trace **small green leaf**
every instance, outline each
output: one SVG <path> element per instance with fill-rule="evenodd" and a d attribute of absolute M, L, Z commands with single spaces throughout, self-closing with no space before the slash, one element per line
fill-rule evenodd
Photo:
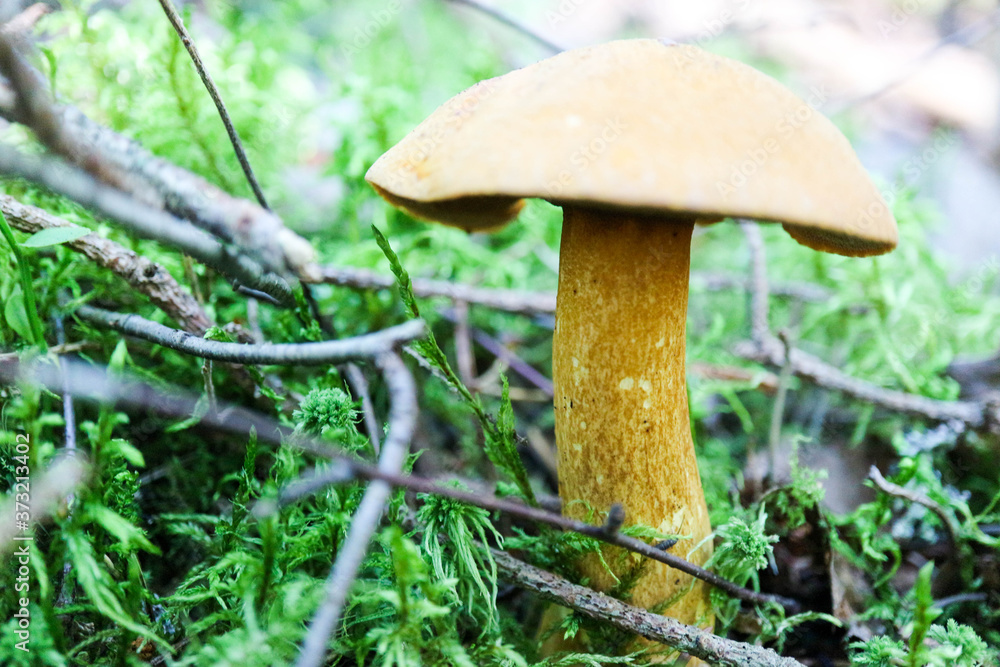
<path fill-rule="evenodd" d="M 122 439 L 116 439 L 114 443 L 122 457 L 130 464 L 136 467 L 145 467 L 144 457 L 141 451 L 127 441 Z"/>
<path fill-rule="evenodd" d="M 125 547 L 129 549 L 139 548 L 154 554 L 159 554 L 160 550 L 149 541 L 141 529 L 135 526 L 116 512 L 106 507 L 99 505 L 88 506 L 87 512 L 88 516 L 113 536 Z"/>
<path fill-rule="evenodd" d="M 91 233 L 87 228 L 74 225 L 70 225 L 43 229 L 29 236 L 21 245 L 29 248 L 38 248 L 58 245 L 76 240 Z"/>
<path fill-rule="evenodd" d="M 8 298 L 5 303 L 4 312 L 5 318 L 8 325 L 18 336 L 28 341 L 33 340 L 24 300 L 24 296 L 19 286 Z"/>

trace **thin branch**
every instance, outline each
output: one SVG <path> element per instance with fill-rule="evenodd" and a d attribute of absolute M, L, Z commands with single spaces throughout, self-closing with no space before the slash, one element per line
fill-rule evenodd
<path fill-rule="evenodd" d="M 469 306 L 467 302 L 456 299 L 453 303 L 453 317 L 449 318 L 455 323 L 454 341 L 456 351 L 457 367 L 460 380 L 468 387 L 474 387 L 476 371 L 475 357 L 473 351 L 471 330 L 469 320 Z"/>
<path fill-rule="evenodd" d="M 833 293 L 826 288 L 816 284 L 788 282 L 789 283 L 776 283 L 770 286 L 769 292 L 771 296 L 783 297 L 809 303 L 822 303 L 828 301 Z M 750 291 L 754 289 L 752 282 L 742 277 L 703 272 L 692 273 L 691 283 L 710 291 L 722 291 L 736 289 Z"/>
<path fill-rule="evenodd" d="M 420 298 L 442 297 L 503 311 L 528 315 L 550 314 L 556 311 L 556 293 L 478 287 L 446 281 L 411 277 L 413 293 Z M 311 282 L 368 290 L 394 289 L 396 285 L 395 278 L 365 269 L 350 267 L 323 266 L 318 268 L 316 277 Z M 774 296 L 779 296 L 807 302 L 820 303 L 828 300 L 832 292 L 820 286 L 807 283 L 780 283 L 772 286 L 770 292 Z M 692 284 L 696 284 L 710 291 L 721 291 L 735 289 L 748 290 L 748 282 L 745 278 L 709 273 L 694 273 L 691 277 Z"/>
<path fill-rule="evenodd" d="M 789 352 L 792 348 L 787 332 L 783 330 L 778 334 L 785 351 L 785 361 L 780 373 L 777 393 L 773 406 L 769 435 L 770 475 L 772 484 L 778 483 L 778 464 L 781 439 L 781 432 L 784 420 L 785 407 L 789 385 L 792 373 L 792 367 Z"/>
<path fill-rule="evenodd" d="M 555 394 L 552 381 L 542 373 L 526 362 L 499 341 L 480 329 L 466 326 L 467 329 L 473 340 L 492 354 L 503 364 L 507 366 L 543 392 L 550 398 Z M 457 311 L 453 312 L 445 311 L 444 316 L 448 319 L 460 324 L 461 320 Z"/>
<path fill-rule="evenodd" d="M 367 433 L 375 454 L 379 454 L 381 446 L 381 436 L 382 428 L 376 416 L 372 399 L 370 394 L 368 381 L 359 367 L 354 363 L 346 363 L 345 368 L 345 375 L 353 395 L 361 400 L 362 413 Z"/>
<path fill-rule="evenodd" d="M 777 393 L 779 386 L 779 377 L 771 372 L 759 370 L 755 370 L 738 367 L 713 364 L 702 362 L 692 362 L 688 368 L 689 374 L 698 376 L 708 380 L 719 380 L 729 382 L 751 383 L 757 389 L 770 394 Z"/>
<path fill-rule="evenodd" d="M 79 361 L 62 359 L 59 368 L 44 362 L 22 363 L 19 358 L 4 359 L 0 367 L 0 383 L 13 384 L 20 381 L 31 382 L 45 387 L 54 392 L 65 392 L 79 399 L 112 405 L 117 407 L 151 411 L 169 417 L 187 418 L 199 411 L 199 396 L 175 387 L 156 387 L 118 375 L 113 376 L 104 370 Z M 325 442 L 304 436 L 280 424 L 277 420 L 241 406 L 219 401 L 218 412 L 207 412 L 201 419 L 202 424 L 242 436 L 255 429 L 260 440 L 278 446 L 287 443 L 317 457 L 333 460 L 344 453 Z"/>
<path fill-rule="evenodd" d="M 498 21 L 531 39 L 550 51 L 555 54 L 563 51 L 564 49 L 505 13 L 492 7 L 487 6 L 475 0 L 448 0 L 451 2 L 469 7 L 490 17 Z"/>
<path fill-rule="evenodd" d="M 64 428 L 64 447 L 66 451 L 73 453 L 77 450 L 76 431 L 76 423 L 73 396 L 69 391 L 67 383 L 64 381 L 62 385 L 61 391 L 63 406 Z M 63 348 L 66 344 L 63 318 L 57 315 L 54 319 L 58 345 Z M 57 357 L 57 363 L 61 363 Z"/>
<path fill-rule="evenodd" d="M 97 346 L 93 343 L 87 342 L 76 342 L 63 345 L 58 344 L 50 347 L 48 351 L 54 355 L 63 355 L 75 353 L 92 346 Z M 0 364 L 7 363 L 17 363 L 24 354 L 19 352 L 6 352 L 0 354 Z"/>
<path fill-rule="evenodd" d="M 990 404 L 961 401 L 944 401 L 884 388 L 868 382 L 848 376 L 839 369 L 802 350 L 792 348 L 788 354 L 793 374 L 823 388 L 833 390 L 862 401 L 896 412 L 920 416 L 935 421 L 959 420 L 969 428 L 977 430 L 995 430 L 1000 428 L 1000 414 Z M 785 364 L 785 347 L 773 336 L 759 344 L 751 341 L 744 341 L 734 345 L 734 353 L 742 358 L 779 367 Z"/>
<path fill-rule="evenodd" d="M 769 336 L 769 297 L 770 291 L 768 283 L 766 258 L 764 240 L 758 224 L 752 221 L 741 220 L 739 224 L 746 237 L 750 255 L 751 277 L 748 284 L 750 292 L 750 307 L 751 339 L 755 341 L 762 341 Z"/>
<path fill-rule="evenodd" d="M 503 551 L 491 549 L 499 573 L 517 587 L 534 592 L 543 599 L 569 608 L 588 616 L 707 661 L 714 665 L 729 667 L 805 667 L 795 659 L 783 657 L 769 649 L 723 638 L 703 629 L 683 624 L 675 619 L 650 612 L 582 586 L 576 585 L 563 578 L 520 561 Z"/>
<path fill-rule="evenodd" d="M 286 504 L 328 484 L 345 482 L 354 479 L 381 480 L 417 493 L 433 494 L 453 499 L 464 503 L 553 527 L 566 532 L 575 532 L 641 555 L 703 580 L 736 598 L 747 602 L 761 604 L 776 603 L 795 613 L 801 608 L 797 601 L 782 597 L 757 592 L 739 586 L 707 570 L 643 541 L 608 529 L 605 525 L 596 526 L 552 512 L 478 492 L 471 492 L 411 475 L 387 474 L 371 465 L 351 459 L 339 459 L 333 467 L 320 471 L 293 484 L 283 491 L 279 503 Z"/>
<path fill-rule="evenodd" d="M 339 620 L 352 585 L 366 553 L 372 536 L 377 528 L 392 488 L 391 484 L 377 480 L 371 481 L 351 522 L 347 536 L 325 586 L 325 597 L 311 624 L 297 662 L 297 667 L 319 667 L 324 663 L 328 642 Z M 389 434 L 384 444 L 378 465 L 379 472 L 387 474 L 399 474 L 407 456 L 417 417 L 416 389 L 412 376 L 399 356 L 393 352 L 382 355 L 377 362 L 382 371 L 392 397 L 392 404 L 389 420 Z"/>
<path fill-rule="evenodd" d="M 237 248 L 224 245 L 208 233 L 161 210 L 153 208 L 125 195 L 113 188 L 103 185 L 83 170 L 49 156 L 30 156 L 4 146 L 0 148 L 0 172 L 28 179 L 117 221 L 139 236 L 172 245 L 204 263 L 244 284 L 272 295 L 284 304 L 293 305 L 294 301 L 288 283 L 280 276 Z"/>
<path fill-rule="evenodd" d="M 33 30 L 38 21 L 52 10 L 49 6 L 41 2 L 39 2 L 29 6 L 1 26 L 0 31 L 17 35 L 26 35 Z"/>
<path fill-rule="evenodd" d="M 169 0 L 159 0 L 161 6 L 174 29 L 177 33 L 187 51 L 198 74 L 214 102 L 244 174 L 257 200 L 262 207 L 269 210 L 264 194 L 257 180 L 249 161 L 238 133 L 227 110 L 217 86 L 205 67 L 198 51 L 180 16 Z"/>
<path fill-rule="evenodd" d="M 189 333 L 202 335 L 213 323 L 197 300 L 184 290 L 164 267 L 112 241 L 93 233 L 63 244 L 82 254 L 99 265 L 110 270 L 122 278 L 138 291 L 144 294 L 158 307 Z M 44 229 L 73 226 L 69 222 L 38 208 L 22 204 L 10 196 L 0 194 L 0 211 L 7 216 L 12 226 L 27 233 L 34 233 Z"/>
<path fill-rule="evenodd" d="M 482 305 L 492 309 L 529 315 L 554 313 L 556 305 L 556 296 L 554 292 L 533 292 L 477 287 L 444 281 L 411 277 L 413 294 L 418 297 L 444 297 L 472 304 Z M 367 290 L 393 289 L 397 285 L 394 277 L 359 268 L 347 267 L 321 266 L 318 271 L 317 283 L 329 284 Z"/>
<path fill-rule="evenodd" d="M 887 481 L 874 464 L 870 468 L 868 477 L 876 486 L 881 491 L 891 496 L 924 506 L 939 517 L 946 529 L 952 549 L 956 548 L 959 542 L 961 528 L 954 518 L 939 504 L 922 494 L 907 489 Z"/>
<path fill-rule="evenodd" d="M 18 48 L 18 41 L 24 47 L 30 43 L 14 34 L 6 31 L 0 31 L 0 71 L 9 82 L 13 91 L 13 115 L 17 117 L 19 122 L 30 128 L 41 143 L 50 151 L 81 167 L 101 181 L 116 188 L 126 188 L 130 179 L 123 171 L 106 162 L 97 154 L 65 131 L 49 96 L 49 91 L 44 77 L 28 63 Z"/>
<path fill-rule="evenodd" d="M 185 332 L 161 325 L 133 314 L 125 315 L 88 306 L 80 306 L 75 312 L 78 317 L 93 324 L 113 329 L 199 358 L 243 364 L 286 365 L 326 365 L 364 358 L 377 358 L 403 343 L 420 337 L 424 334 L 425 326 L 422 320 L 415 320 L 378 332 L 340 340 L 306 343 L 268 344 L 244 344 L 213 341 L 193 336 Z"/>

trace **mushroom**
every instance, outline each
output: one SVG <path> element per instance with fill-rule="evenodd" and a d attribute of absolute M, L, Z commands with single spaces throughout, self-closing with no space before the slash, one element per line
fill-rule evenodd
<path fill-rule="evenodd" d="M 898 242 L 895 220 L 848 143 L 832 123 L 775 80 L 744 64 L 688 46 L 638 38 L 573 50 L 479 84 L 448 101 L 373 165 L 365 177 L 382 197 L 415 216 L 475 231 L 500 226 L 516 217 L 526 197 L 544 198 L 564 208 L 553 362 L 559 489 L 565 513 L 580 518 L 623 503 L 629 523 L 647 525 L 683 537 L 672 551 L 700 566 L 711 556 L 710 524 L 693 449 L 685 379 L 685 335 L 691 238 L 695 223 L 734 217 L 780 222 L 792 237 L 809 248 L 851 256 L 868 256 L 889 252 Z M 688 624 L 713 625 L 706 584 L 659 563 L 650 563 L 632 590 L 632 603 L 649 608 L 671 602 L 663 613 Z M 606 590 L 616 581 L 596 556 L 579 565 L 593 587 Z"/>

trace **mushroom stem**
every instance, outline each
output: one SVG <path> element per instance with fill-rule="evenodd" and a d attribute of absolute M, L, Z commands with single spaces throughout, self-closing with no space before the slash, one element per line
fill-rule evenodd
<path fill-rule="evenodd" d="M 623 503 L 627 524 L 642 524 L 684 537 L 671 551 L 701 566 L 713 552 L 710 540 L 689 554 L 711 531 L 692 441 L 685 376 L 685 347 L 690 247 L 694 220 L 675 220 L 565 206 L 561 246 L 559 284 L 553 352 L 556 434 L 559 457 L 559 487 L 565 514 L 576 517 L 601 521 L 614 503 Z M 648 608 L 673 600 L 663 613 L 689 624 L 710 626 L 713 622 L 707 584 L 661 564 L 650 562 L 632 591 L 631 603 Z M 606 591 L 617 583 L 597 557 L 587 559 L 579 566 L 595 588 Z M 625 573 L 637 562 L 609 549 L 604 555 L 617 576 Z"/>

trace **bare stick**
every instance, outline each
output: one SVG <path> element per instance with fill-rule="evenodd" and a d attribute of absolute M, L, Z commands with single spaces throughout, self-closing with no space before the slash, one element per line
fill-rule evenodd
<path fill-rule="evenodd" d="M 266 344 L 247 345 L 206 340 L 159 324 L 133 314 L 124 315 L 88 306 L 81 306 L 75 311 L 78 317 L 93 324 L 99 325 L 204 359 L 244 364 L 289 365 L 324 365 L 365 358 L 377 358 L 403 343 L 424 335 L 425 326 L 422 320 L 415 320 L 378 332 L 341 340 L 306 343 Z"/>
<path fill-rule="evenodd" d="M 771 296 L 783 297 L 810 303 L 821 303 L 829 300 L 832 295 L 831 291 L 819 285 L 808 283 L 796 283 L 777 283 L 770 286 L 769 292 Z M 737 289 L 750 291 L 754 289 L 752 281 L 741 277 L 715 273 L 700 272 L 691 274 L 691 285 L 698 285 L 710 291 L 719 291 Z"/>
<path fill-rule="evenodd" d="M 271 269 L 280 267 L 265 267 L 255 258 L 230 246 L 224 245 L 208 233 L 161 210 L 153 208 L 123 194 L 117 190 L 102 184 L 84 171 L 51 157 L 26 155 L 8 147 L 0 147 L 0 172 L 29 179 L 117 221 L 139 236 L 163 242 L 180 249 L 193 257 L 244 284 L 272 295 L 284 304 L 294 305 L 294 300 L 288 283 Z"/>
<path fill-rule="evenodd" d="M 672 618 L 656 614 L 570 582 L 563 578 L 520 561 L 503 551 L 491 549 L 499 573 L 517 587 L 534 592 L 543 599 L 571 609 L 690 655 L 724 667 L 804 667 L 799 661 L 781 656 L 770 649 L 725 639 L 703 629 L 683 624 Z"/>
<path fill-rule="evenodd" d="M 175 388 L 152 387 L 148 384 L 109 374 L 104 370 L 79 361 L 62 359 L 58 368 L 46 363 L 37 362 L 24 364 L 18 358 L 4 359 L 0 367 L 0 384 L 27 381 L 39 384 L 55 392 L 65 391 L 78 399 L 89 400 L 125 408 L 149 410 L 165 416 L 188 418 L 198 410 L 200 396 Z M 208 412 L 200 419 L 203 424 L 242 436 L 255 429 L 260 440 L 275 445 L 289 444 L 318 457 L 331 460 L 341 456 L 342 452 L 319 440 L 303 436 L 280 424 L 277 420 L 240 406 L 219 401 L 218 412 Z"/>
<path fill-rule="evenodd" d="M 41 143 L 50 151 L 78 165 L 103 182 L 118 188 L 126 188 L 130 178 L 121 170 L 101 159 L 99 155 L 64 131 L 58 115 L 50 100 L 48 87 L 43 76 L 31 66 L 19 51 L 17 41 L 23 42 L 22 46 L 29 43 L 6 31 L 0 31 L 0 70 L 10 83 L 14 93 L 13 114 L 22 123 L 29 127 Z"/>
<path fill-rule="evenodd" d="M 503 311 L 531 315 L 555 313 L 556 293 L 478 287 L 446 281 L 415 277 L 411 276 L 412 288 L 416 297 L 442 297 Z M 392 289 L 396 286 L 395 278 L 365 269 L 349 267 L 321 266 L 313 282 L 322 283 L 367 290 Z M 770 294 L 808 302 L 822 302 L 828 300 L 830 291 L 820 286 L 806 283 L 782 283 L 771 286 Z M 720 291 L 734 289 L 748 289 L 748 282 L 745 278 L 709 273 L 696 273 L 692 275 L 692 284 L 698 284 L 711 291 Z"/>
<path fill-rule="evenodd" d="M 369 385 L 365 376 L 357 365 L 353 363 L 346 363 L 345 368 L 345 375 L 353 394 L 360 399 L 366 429 L 375 454 L 379 454 L 381 446 L 381 426 L 376 416 L 372 399 L 369 390 Z"/>
<path fill-rule="evenodd" d="M 769 435 L 770 475 L 772 484 L 778 484 L 778 463 L 781 440 L 781 431 L 784 420 L 785 406 L 792 370 L 789 353 L 791 346 L 787 333 L 783 329 L 778 335 L 785 350 L 786 360 L 780 372 L 777 393 L 773 406 Z"/>
<path fill-rule="evenodd" d="M 463 5 L 474 9 L 512 28 L 536 42 L 553 53 L 559 53 L 565 50 L 508 15 L 494 8 L 485 5 L 475 0 L 448 0 L 454 3 Z"/>
<path fill-rule="evenodd" d="M 550 398 L 555 394 L 552 381 L 539 371 L 522 359 L 507 347 L 482 330 L 474 327 L 469 327 L 466 321 L 466 332 L 471 335 L 472 339 L 496 357 L 503 364 L 509 367 L 526 380 L 534 385 Z M 445 312 L 444 316 L 460 325 L 462 320 L 457 309 L 454 313 Z M 458 339 L 461 329 L 457 327 L 456 335 Z"/>
<path fill-rule="evenodd" d="M 298 276 L 316 278 L 314 266 L 315 252 L 310 243 L 287 228 L 278 216 L 250 201 L 235 197 L 188 171 L 153 155 L 137 143 L 94 122 L 74 106 L 54 106 L 62 132 L 75 145 L 120 177 L 114 180 L 101 177 L 152 208 L 162 208 L 225 241 L 237 243 L 258 255 L 265 264 L 289 268 Z M 12 122 L 27 124 L 33 121 L 16 104 L 17 95 L 0 82 L 0 115 Z M 35 72 L 36 79 L 42 76 Z"/>
<path fill-rule="evenodd" d="M 352 520 L 348 533 L 325 587 L 325 597 L 311 624 L 297 662 L 296 667 L 320 667 L 324 662 L 328 642 L 339 620 L 352 585 L 368 548 L 372 536 L 378 527 L 385 504 L 392 491 L 391 484 L 381 481 L 371 481 Z M 416 423 L 417 410 L 416 389 L 413 379 L 400 357 L 393 352 L 381 356 L 378 360 L 393 399 L 389 420 L 389 433 L 384 444 L 378 465 L 378 471 L 389 474 L 399 474 L 409 450 L 409 445 Z"/>
<path fill-rule="evenodd" d="M 746 237 L 748 246 L 750 250 L 751 278 L 748 284 L 750 292 L 750 303 L 751 339 L 755 341 L 761 341 L 769 336 L 769 290 L 766 267 L 766 258 L 764 242 L 759 226 L 753 221 L 741 220 L 739 224 Z"/>
<path fill-rule="evenodd" d="M 31 31 L 42 17 L 50 12 L 51 8 L 42 2 L 38 2 L 29 6 L 1 26 L 0 31 L 17 35 L 25 35 Z"/>
<path fill-rule="evenodd" d="M 486 306 L 493 309 L 530 315 L 537 314 L 546 314 L 555 312 L 556 296 L 554 292 L 532 292 L 476 287 L 444 281 L 411 277 L 412 287 L 415 297 L 445 297 L 458 301 Z M 393 289 L 397 285 L 394 277 L 377 273 L 369 270 L 349 267 L 320 266 L 317 282 L 362 289 Z"/>
<path fill-rule="evenodd" d="M 819 386 L 895 412 L 917 415 L 935 421 L 945 421 L 958 420 L 970 428 L 978 430 L 991 430 L 1000 428 L 1000 414 L 990 404 L 961 401 L 943 401 L 880 387 L 871 383 L 847 375 L 837 368 L 804 351 L 792 348 L 788 356 L 793 374 Z M 746 359 L 781 367 L 785 364 L 785 347 L 773 337 L 760 344 L 750 341 L 741 342 L 734 346 L 734 353 Z"/>
<path fill-rule="evenodd" d="M 939 504 L 922 494 L 905 489 L 898 485 L 888 482 L 882 475 L 876 466 L 872 464 L 870 468 L 868 478 L 883 492 L 891 496 L 924 506 L 939 517 L 946 529 L 952 549 L 958 545 L 961 528 L 952 516 Z"/>
<path fill-rule="evenodd" d="M 474 387 L 476 374 L 475 369 L 475 358 L 473 353 L 469 318 L 469 309 L 467 301 L 455 300 L 452 321 L 456 324 L 454 336 L 458 373 L 462 383 L 469 387 Z"/>
<path fill-rule="evenodd" d="M 183 289 L 164 267 L 112 241 L 93 233 L 63 244 L 82 254 L 99 265 L 117 274 L 137 290 L 149 297 L 152 302 L 180 325 L 187 332 L 201 336 L 213 323 L 196 299 Z M 22 204 L 10 196 L 0 194 L 0 209 L 12 226 L 24 232 L 33 233 L 46 229 L 72 226 L 70 223 L 39 208 Z"/>
<path fill-rule="evenodd" d="M 168 19 L 180 38 L 190 57 L 198 74 L 211 97 L 216 107 L 245 176 L 259 204 L 265 209 L 269 209 L 267 202 L 247 157 L 238 133 L 233 124 L 224 102 L 216 85 L 201 59 L 195 44 L 186 29 L 180 16 L 169 0 L 158 0 Z"/>

